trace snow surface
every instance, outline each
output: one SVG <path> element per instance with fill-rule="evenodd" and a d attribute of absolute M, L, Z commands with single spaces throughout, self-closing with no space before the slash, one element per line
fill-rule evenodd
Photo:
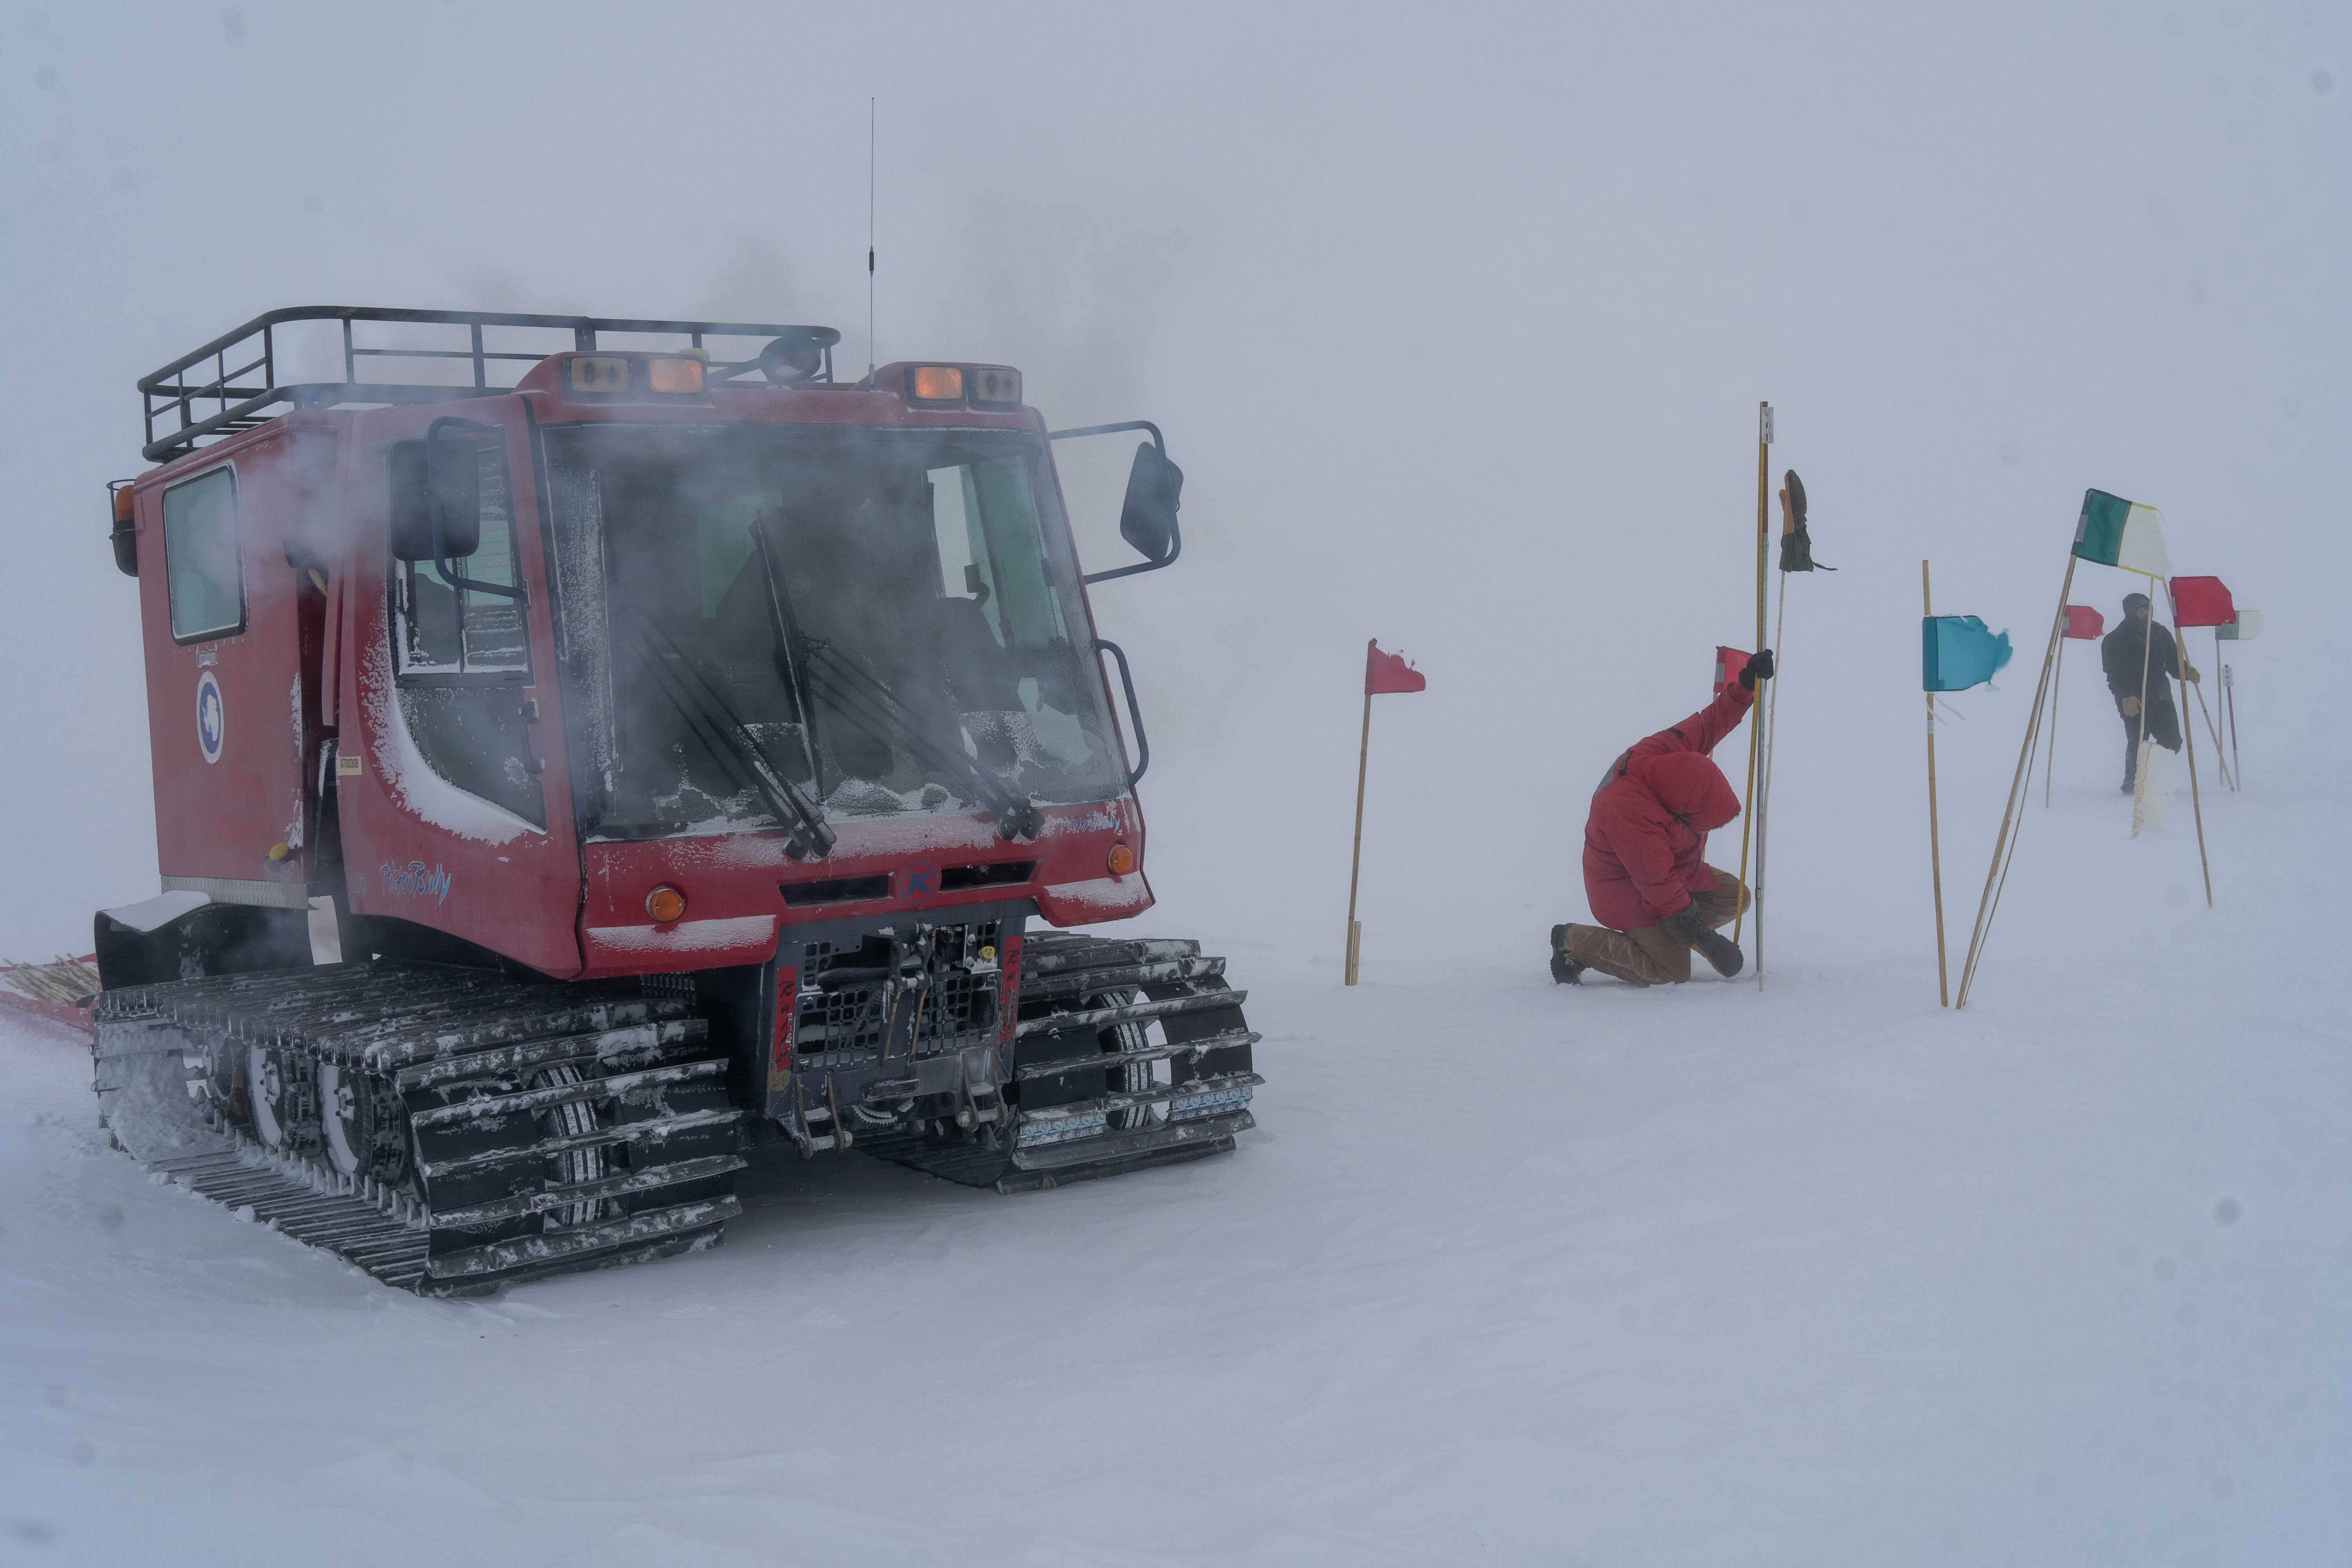
<path fill-rule="evenodd" d="M 523 1287 L 479 1304 L 416 1300 L 146 1175 L 100 1143 L 82 1052 L 62 1033 L 0 1037 L 11 1101 L 0 1146 L 0 1552 L 9 1563 L 2328 1563 L 2352 1536 L 2352 1089 L 2343 967 L 2318 968 L 2253 910 L 2300 906 L 2317 793 L 2207 799 L 2208 832 L 2238 918 L 2202 908 L 2186 814 L 2138 841 L 2101 772 L 2033 813 L 1976 1001 L 1939 1013 L 1923 932 L 1846 943 L 1790 926 L 1770 983 L 1555 989 L 1533 933 L 1508 957 L 1437 964 L 1341 988 L 1332 948 L 1275 929 L 1221 941 L 1262 1032 L 1259 1125 L 1236 1156 L 1016 1199 L 966 1190 L 866 1160 L 761 1159 L 726 1246 L 697 1257 Z M 1987 847 L 1947 842 L 1948 884 L 1966 884 Z"/>

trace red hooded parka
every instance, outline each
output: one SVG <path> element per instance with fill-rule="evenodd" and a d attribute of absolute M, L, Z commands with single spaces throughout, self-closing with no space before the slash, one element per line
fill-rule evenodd
<path fill-rule="evenodd" d="M 1715 875 L 1703 865 L 1706 835 L 1739 815 L 1738 795 L 1707 753 L 1742 721 L 1755 695 L 1734 682 L 1706 708 L 1675 726 L 1645 738 L 1615 761 L 1592 799 L 1581 859 L 1589 903 L 1596 921 L 1618 931 L 1632 931 L 1659 924 L 1688 908 L 1692 892 L 1714 889 Z"/>

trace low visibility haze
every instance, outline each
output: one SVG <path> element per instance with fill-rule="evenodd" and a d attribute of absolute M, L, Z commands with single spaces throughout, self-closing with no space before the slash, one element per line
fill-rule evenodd
<path fill-rule="evenodd" d="M 315 303 L 810 322 L 840 329 L 839 370 L 922 357 L 1013 364 L 1051 427 L 1150 418 L 1185 473 L 1181 561 L 1091 590 L 1097 630 L 1129 652 L 1150 742 L 1147 934 L 1199 937 L 1247 990 L 1264 1084 L 1237 1155 L 1010 1203 L 857 1159 L 761 1168 L 724 1248 L 459 1307 L 404 1299 L 145 1178 L 103 1146 L 71 1043 L 0 1033 L 0 1251 L 43 1261 L 0 1277 L 1 1477 L 0 1543 L 141 1561 L 212 1524 L 213 1561 L 456 1561 L 771 1562 L 778 1530 L 867 1561 L 1433 1560 L 1647 1562 L 2325 1562 L 2352 1527 L 2337 1484 L 2352 1443 L 2345 965 L 2333 887 L 2348 851 L 2339 652 L 2352 411 L 2352 13 L 2338 5 L 1478 7 L 16 6 L 0 16 L 0 457 L 9 476 L 3 805 L 15 826 L 0 958 L 87 952 L 91 911 L 158 889 L 136 588 L 111 563 L 105 482 L 142 471 L 137 378 L 266 310 Z M 1769 398 L 1827 566 L 1787 588 L 1771 817 L 1769 985 L 1553 988 L 1545 929 L 1588 917 L 1578 861 L 1590 792 L 1610 758 L 1706 702 L 1715 645 L 1755 645 L 1756 411 Z M 2236 680 L 2244 790 L 2218 789 L 2204 712 L 2184 693 L 2204 795 L 2135 840 L 2095 645 L 2074 642 L 1998 931 L 1967 1012 L 1937 1009 L 1919 669 L 1920 561 L 1940 613 L 1980 616 L 2019 649 L 1993 683 L 1939 702 L 1943 870 L 1958 971 L 2086 487 L 2159 508 L 2176 572 L 2217 574 L 2267 623 L 2260 640 L 2186 649 Z M 1413 658 L 1429 689 L 1375 701 L 1363 860 L 1364 986 L 1340 986 L 1365 639 Z M 1084 564 L 1117 566 L 1125 437 L 1056 450 Z M 662 1347 L 625 1444 L 582 1350 Z M 2147 580 L 2085 564 L 2070 596 L 2108 616 Z M 878 279 L 867 331 L 868 98 Z M 837 1414 L 778 1437 L 778 1407 Z"/>
<path fill-rule="evenodd" d="M 1008 362 L 1054 425 L 1152 417 L 1187 472 L 1183 561 L 1096 593 L 1100 629 L 1129 648 L 1152 741 L 1150 875 L 1181 919 L 1277 908 L 1339 935 L 1362 640 L 1403 647 L 1433 677 L 1427 699 L 1385 702 L 1376 721 L 1367 954 L 1406 924 L 1466 939 L 1503 900 L 1516 921 L 1571 915 L 1581 796 L 1609 754 L 1703 700 L 1708 647 L 1752 642 L 1753 420 L 1759 398 L 1780 409 L 1775 462 L 1808 475 L 1819 556 L 1843 572 L 1797 584 L 1780 763 L 1790 931 L 1807 899 L 1811 800 L 1875 840 L 1907 939 L 1916 931 L 1924 803 L 1910 673 L 1918 559 L 1937 559 L 1939 608 L 1982 615 L 2029 649 L 1995 690 L 1959 703 L 1990 766 L 1970 785 L 1971 748 L 1948 744 L 1958 828 L 2001 783 L 2081 491 L 2092 484 L 2164 508 L 2179 570 L 2221 572 L 2273 629 L 2240 663 L 2262 767 L 2336 764 L 2332 731 L 2292 721 L 2291 671 L 2325 657 L 2326 596 L 2341 581 L 2351 139 L 2343 14 L 2320 6 L 2015 8 L 1906 20 L 1880 8 L 1427 15 L 1234 7 L 1143 21 L 1004 8 L 787 14 L 762 7 L 425 6 L 16 10 L 5 23 L 5 323 L 4 443 L 17 497 L 4 602 L 14 648 L 8 795 L 25 898 L 0 913 L 0 951 L 40 955 L 86 942 L 89 909 L 153 891 L 154 858 L 133 589 L 108 558 L 103 481 L 140 471 L 137 376 L 268 308 L 332 302 L 816 321 L 843 330 L 842 364 L 866 363 L 866 98 L 877 97 L 878 353 Z M 1129 559 L 1112 527 L 1125 447 L 1061 450 L 1082 550 L 1094 569 Z M 2076 595 L 2113 613 L 2122 577 Z M 2083 731 L 2113 720 L 2084 681 Z"/>

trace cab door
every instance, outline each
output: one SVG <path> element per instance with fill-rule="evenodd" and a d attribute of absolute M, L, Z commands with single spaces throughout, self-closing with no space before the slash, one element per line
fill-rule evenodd
<path fill-rule="evenodd" d="M 351 912 L 407 921 L 473 942 L 556 978 L 581 971 L 576 928 L 582 877 L 558 693 L 547 570 L 526 413 L 520 398 L 507 395 L 431 407 L 390 409 L 364 416 L 347 457 L 351 510 L 335 782 Z M 434 556 L 428 526 L 436 486 L 443 499 L 443 556 Z M 452 510 L 462 494 L 471 528 Z"/>

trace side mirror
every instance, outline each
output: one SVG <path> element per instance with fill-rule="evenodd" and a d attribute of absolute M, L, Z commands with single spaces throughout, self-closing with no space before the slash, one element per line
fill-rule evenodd
<path fill-rule="evenodd" d="M 392 447 L 389 458 L 391 554 L 403 562 L 431 563 L 436 559 L 433 513 L 440 512 L 442 543 L 447 559 L 462 559 L 474 553 L 480 542 L 479 457 L 473 444 L 452 441 L 436 442 L 430 450 L 425 441 L 404 441 Z"/>
<path fill-rule="evenodd" d="M 435 512 L 439 511 L 442 555 L 454 560 L 472 555 L 479 546 L 481 504 L 478 450 L 471 441 L 446 438 L 431 441 L 404 441 L 392 447 L 389 459 L 391 553 L 403 562 L 430 563 L 436 561 Z"/>
<path fill-rule="evenodd" d="M 1148 421 L 1128 421 L 1047 433 L 1049 442 L 1135 430 L 1146 431 L 1152 439 L 1138 447 L 1131 468 L 1120 521 L 1120 535 L 1146 558 L 1143 563 L 1084 575 L 1084 583 L 1090 584 L 1157 569 L 1171 563 L 1181 552 L 1181 535 L 1178 521 L 1183 474 L 1167 457 L 1159 427 Z"/>
<path fill-rule="evenodd" d="M 479 546 L 481 525 L 480 453 L 471 440 L 437 441 L 429 437 L 426 444 L 427 488 L 439 516 L 441 555 L 452 560 L 474 555 Z"/>
<path fill-rule="evenodd" d="M 1174 543 L 1183 477 L 1180 468 L 1165 458 L 1158 445 L 1148 441 L 1138 446 L 1127 487 L 1119 529 L 1121 536 L 1153 565 L 1162 564 L 1170 558 Z"/>

